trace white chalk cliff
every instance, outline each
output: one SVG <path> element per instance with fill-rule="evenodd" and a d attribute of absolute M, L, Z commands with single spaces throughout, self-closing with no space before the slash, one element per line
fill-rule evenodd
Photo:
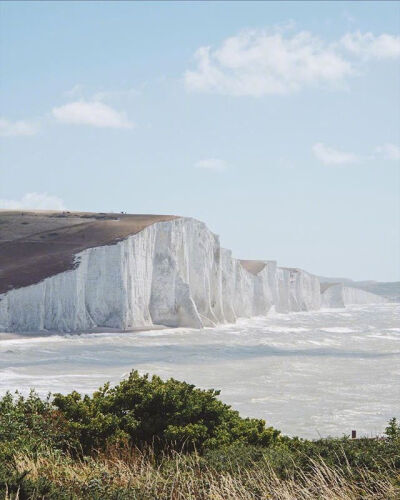
<path fill-rule="evenodd" d="M 328 286 L 321 296 L 321 305 L 325 308 L 342 308 L 348 305 L 357 304 L 372 304 L 389 302 L 387 298 L 355 288 L 346 286 L 340 283 L 336 284 L 332 284 Z"/>
<path fill-rule="evenodd" d="M 299 269 L 279 268 L 274 261 L 263 261 L 256 272 L 247 269 L 241 261 L 233 258 L 230 251 L 220 247 L 219 237 L 209 231 L 204 223 L 190 218 L 178 218 L 165 222 L 157 222 L 115 244 L 89 248 L 76 255 L 76 268 L 48 277 L 36 284 L 14 289 L 0 295 L 0 331 L 39 331 L 44 330 L 68 332 L 104 327 L 123 329 L 160 325 L 200 328 L 226 322 L 234 322 L 237 318 L 264 315 L 273 307 L 279 312 L 316 310 L 321 307 L 320 281 L 317 277 Z M 322 304 L 326 307 L 343 307 L 346 303 L 362 301 L 367 294 L 377 302 L 382 298 L 360 291 L 336 291 L 336 286 L 331 286 L 322 295 Z M 341 298 L 335 299 L 337 293 Z"/>

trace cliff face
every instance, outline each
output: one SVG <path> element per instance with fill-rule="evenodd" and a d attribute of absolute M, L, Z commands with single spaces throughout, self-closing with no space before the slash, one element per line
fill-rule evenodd
<path fill-rule="evenodd" d="M 358 289 L 346 286 L 342 284 L 333 284 L 327 286 L 321 295 L 322 301 L 322 307 L 331 308 L 342 308 L 347 305 L 356 304 L 373 304 L 390 302 L 387 298 Z"/>
<path fill-rule="evenodd" d="M 338 278 L 324 277 L 318 276 L 321 283 L 321 289 L 332 284 L 342 284 L 347 287 L 362 290 L 371 294 L 381 296 L 389 300 L 389 302 L 400 302 L 400 281 L 394 282 L 379 282 L 371 280 L 361 281 L 355 281 L 345 278 Z"/>
<path fill-rule="evenodd" d="M 176 216 L 143 214 L 139 215 L 73 212 L 62 212 L 40 211 L 34 212 L 6 211 L 0 210 L 0 294 L 7 292 L 11 289 L 25 287 L 39 282 L 48 277 L 73 269 L 76 255 L 89 248 L 111 245 L 141 231 L 150 225 L 159 222 L 176 219 Z"/>
<path fill-rule="evenodd" d="M 274 261 L 241 261 L 233 258 L 231 252 L 220 247 L 219 238 L 207 229 L 204 223 L 190 218 L 174 218 L 167 216 L 125 216 L 122 222 L 107 221 L 106 230 L 90 224 L 92 239 L 78 244 L 87 246 L 73 255 L 72 263 L 63 271 L 49 275 L 48 268 L 40 268 L 41 278 L 36 283 L 13 288 L 0 295 L 0 331 L 74 331 L 89 330 L 97 327 L 127 329 L 163 325 L 170 327 L 188 327 L 199 328 L 234 321 L 239 318 L 266 315 L 273 306 L 277 312 L 305 311 L 314 310 L 324 307 L 343 307 L 347 304 L 377 302 L 382 301 L 381 297 L 341 285 L 326 285 L 321 296 L 319 278 L 297 268 L 279 268 Z M 81 241 L 67 228 L 57 244 L 63 253 L 62 242 Z M 51 265 L 56 254 L 50 244 L 46 243 L 46 261 Z M 28 269 L 30 283 L 35 276 L 31 268 Z M 27 266 L 23 260 L 22 274 Z M 97 244 L 87 248 L 92 240 Z M 127 231 L 135 232 L 126 236 Z M 9 274 L 12 266 L 6 269 Z"/>
<path fill-rule="evenodd" d="M 115 244 L 89 248 L 76 255 L 74 268 L 47 278 L 38 283 L 15 289 L 0 295 L 0 328 L 9 331 L 37 331 L 44 330 L 67 331 L 85 330 L 100 327 L 124 329 L 154 325 L 181 326 L 199 328 L 225 322 L 233 322 L 238 318 L 267 314 L 273 305 L 278 312 L 298 311 L 316 309 L 320 307 L 319 279 L 299 269 L 285 269 L 277 267 L 275 262 L 264 262 L 251 272 L 240 261 L 233 258 L 229 250 L 221 249 L 218 237 L 209 231 L 203 222 L 187 218 L 177 218 L 169 221 L 155 223 Z"/>

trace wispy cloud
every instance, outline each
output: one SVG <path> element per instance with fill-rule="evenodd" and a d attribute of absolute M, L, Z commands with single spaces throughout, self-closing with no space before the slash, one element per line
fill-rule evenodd
<path fill-rule="evenodd" d="M 83 85 L 77 84 L 71 89 L 64 93 L 72 101 L 60 106 L 54 107 L 51 111 L 51 116 L 60 122 L 75 125 L 85 125 L 102 128 L 127 129 L 132 129 L 135 125 L 127 116 L 125 112 L 117 110 L 110 104 L 102 101 L 122 101 L 139 94 L 135 89 L 131 89 L 115 91 L 105 91 L 97 92 L 88 99 L 83 98 Z M 0 136 L 6 137 L 19 136 L 32 136 L 38 133 L 40 124 L 43 120 L 43 116 L 40 121 L 35 122 L 26 120 L 12 121 L 5 118 L 0 118 Z"/>
<path fill-rule="evenodd" d="M 59 107 L 53 108 L 52 113 L 55 119 L 63 123 L 75 125 L 86 125 L 103 128 L 130 129 L 135 125 L 129 120 L 124 112 L 120 112 L 105 104 L 99 101 L 92 101 L 78 100 L 80 101 L 71 102 Z"/>
<path fill-rule="evenodd" d="M 195 52 L 196 68 L 185 72 L 184 79 L 186 87 L 191 91 L 208 92 L 239 96 L 252 96 L 257 97 L 270 94 L 286 94 L 295 92 L 308 87 L 342 87 L 349 77 L 359 72 L 358 64 L 361 60 L 372 59 L 396 58 L 400 56 L 399 37 L 386 34 L 375 36 L 370 33 L 363 34 L 359 32 L 347 34 L 337 41 L 328 43 L 306 31 L 292 34 L 276 28 L 271 30 L 247 30 L 224 40 L 219 47 L 202 46 Z"/>
<path fill-rule="evenodd" d="M 364 33 L 359 32 L 349 33 L 343 36 L 340 41 L 340 45 L 349 52 L 356 56 L 366 60 L 375 59 L 395 59 L 400 57 L 400 36 L 395 36 L 388 34 L 383 34 L 376 36 L 370 32 Z"/>
<path fill-rule="evenodd" d="M 50 210 L 64 210 L 66 208 L 62 199 L 56 196 L 43 193 L 32 192 L 24 194 L 21 199 L 17 200 L 9 199 L 0 199 L 0 208 L 12 210 L 34 209 L 43 210 L 49 209 Z"/>
<path fill-rule="evenodd" d="M 358 163 L 362 161 L 370 161 L 379 159 L 390 160 L 400 160 L 400 146 L 391 143 L 387 143 L 377 147 L 374 149 L 372 154 L 362 156 L 351 152 L 345 152 L 328 146 L 320 142 L 312 145 L 312 150 L 316 158 L 326 165 L 341 165 L 354 163 Z"/>
<path fill-rule="evenodd" d="M 223 171 L 227 169 L 228 167 L 227 163 L 223 160 L 214 158 L 210 158 L 208 159 L 204 159 L 200 160 L 195 163 L 195 167 L 198 168 L 216 171 Z"/>
<path fill-rule="evenodd" d="M 6 137 L 17 136 L 33 136 L 38 132 L 39 128 L 38 124 L 33 122 L 22 120 L 13 122 L 8 120 L 4 118 L 0 118 L 0 136 Z"/>
<path fill-rule="evenodd" d="M 360 157 L 354 153 L 341 151 L 328 146 L 320 142 L 313 145 L 312 150 L 316 158 L 326 165 L 339 165 L 357 163 L 360 161 Z"/>
<path fill-rule="evenodd" d="M 380 146 L 375 149 L 375 153 L 379 156 L 380 156 L 387 160 L 400 160 L 400 147 L 397 145 L 389 143 L 387 143 L 381 146 Z"/>
<path fill-rule="evenodd" d="M 209 47 L 200 47 L 196 53 L 197 67 L 195 71 L 187 71 L 185 75 L 186 86 L 191 90 L 206 91 L 213 91 L 225 94 L 260 96 L 268 94 L 283 94 L 293 92 L 307 86 L 313 86 L 323 84 L 336 84 L 352 73 L 351 64 L 316 37 L 307 32 L 301 32 L 297 34 L 285 37 L 281 32 L 275 33 L 254 30 L 242 32 L 225 40 L 218 49 L 213 50 Z"/>
<path fill-rule="evenodd" d="M 84 97 L 83 91 L 85 87 L 81 84 L 76 84 L 70 89 L 64 92 L 64 94 L 67 98 L 72 99 L 83 99 Z"/>
<path fill-rule="evenodd" d="M 130 100 L 140 95 L 140 91 L 134 88 L 116 89 L 111 89 L 101 90 L 94 92 L 90 92 L 88 88 L 81 84 L 76 84 L 70 89 L 64 92 L 64 94 L 68 99 L 76 101 L 97 101 L 114 102 L 119 101 L 121 102 Z"/>

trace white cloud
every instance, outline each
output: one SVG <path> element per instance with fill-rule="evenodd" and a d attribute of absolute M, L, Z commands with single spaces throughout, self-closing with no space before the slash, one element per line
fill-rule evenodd
<path fill-rule="evenodd" d="M 79 84 L 75 84 L 70 90 L 64 92 L 64 95 L 70 99 L 82 99 L 83 97 L 83 89 L 84 89 L 83 85 Z"/>
<path fill-rule="evenodd" d="M 360 161 L 360 157 L 353 153 L 340 151 L 333 148 L 327 146 L 322 143 L 317 143 L 313 145 L 312 150 L 317 159 L 323 163 L 327 165 L 338 165 L 356 163 Z"/>
<path fill-rule="evenodd" d="M 125 114 L 125 113 L 117 111 L 111 107 L 99 101 L 87 101 L 81 100 L 65 104 L 65 105 L 53 108 L 52 113 L 57 120 L 63 123 L 78 125 L 86 125 L 103 128 L 107 127 L 111 128 L 130 129 L 133 127 L 133 123 L 129 121 Z"/>
<path fill-rule="evenodd" d="M 400 160 L 400 148 L 398 145 L 387 143 L 375 148 L 372 154 L 360 156 L 350 152 L 345 152 L 329 147 L 322 143 L 317 143 L 313 145 L 312 150 L 316 158 L 326 165 L 337 165 L 355 163 L 362 161 L 370 161 L 378 159 L 391 160 Z"/>
<path fill-rule="evenodd" d="M 213 50 L 209 47 L 201 47 L 196 51 L 197 70 L 185 72 L 185 82 L 188 89 L 200 91 L 213 91 L 225 94 L 259 96 L 270 94 L 283 94 L 297 91 L 305 87 L 324 85 L 340 84 L 353 72 L 352 65 L 331 47 L 308 32 L 303 31 L 291 36 L 286 36 L 281 32 L 270 33 L 270 32 L 253 30 L 242 32 L 225 40 L 218 49 Z"/>
<path fill-rule="evenodd" d="M 0 118 L 0 136 L 30 136 L 35 135 L 38 131 L 38 125 L 32 122 L 24 121 L 23 120 L 19 121 L 12 122 L 4 118 Z"/>
<path fill-rule="evenodd" d="M 387 143 L 383 145 L 376 148 L 375 151 L 378 156 L 382 156 L 384 159 L 391 160 L 400 160 L 400 147 L 397 145 L 389 143 Z"/>
<path fill-rule="evenodd" d="M 76 84 L 69 90 L 64 92 L 64 94 L 69 100 L 80 101 L 86 101 L 93 102 L 91 101 L 112 102 L 121 102 L 125 101 L 130 100 L 140 95 L 139 89 L 131 88 L 115 90 L 103 90 L 97 91 L 90 95 L 90 92 L 88 92 L 86 87 L 80 84 Z"/>
<path fill-rule="evenodd" d="M 103 90 L 97 91 L 90 96 L 87 87 L 81 84 L 76 84 L 70 89 L 64 92 L 64 95 L 70 99 L 79 100 L 99 101 L 116 100 L 123 100 L 130 99 L 136 97 L 141 94 L 138 89 L 132 88 L 123 89 L 115 90 Z"/>
<path fill-rule="evenodd" d="M 227 164 L 224 160 L 211 158 L 209 159 L 204 159 L 199 161 L 195 163 L 195 167 L 205 169 L 217 171 L 222 171 L 227 169 L 228 168 Z"/>
<path fill-rule="evenodd" d="M 379 59 L 400 57 L 400 37 L 384 34 L 377 36 L 370 33 L 348 33 L 339 40 L 328 43 L 306 31 L 290 34 L 283 28 L 270 31 L 252 30 L 242 32 L 223 41 L 219 47 L 202 46 L 195 52 L 196 68 L 185 72 L 184 79 L 187 89 L 194 91 L 209 92 L 239 96 L 261 96 L 271 94 L 287 94 L 309 87 L 331 86 L 338 87 L 342 86 L 350 76 L 358 74 L 360 62 L 373 58 Z"/>
<path fill-rule="evenodd" d="M 340 41 L 341 46 L 355 56 L 364 59 L 394 59 L 400 57 L 400 36 L 395 36 L 388 34 L 383 34 L 376 36 L 369 32 L 367 33 L 362 33 L 358 31 L 353 33 L 349 33 L 343 36 Z"/>
<path fill-rule="evenodd" d="M 65 206 L 63 200 L 57 196 L 49 195 L 46 193 L 42 193 L 32 192 L 24 195 L 20 200 L 4 199 L 0 199 L 0 208 L 12 210 L 26 209 L 59 210 L 65 210 Z"/>

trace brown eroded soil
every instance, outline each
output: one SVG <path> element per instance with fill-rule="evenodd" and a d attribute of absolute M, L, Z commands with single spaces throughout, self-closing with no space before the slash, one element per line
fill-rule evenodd
<path fill-rule="evenodd" d="M 14 211 L 0 210 L 0 294 L 13 289 L 37 283 L 48 277 L 74 268 L 75 255 L 83 250 L 94 247 L 115 244 L 131 235 L 136 234 L 148 226 L 157 222 L 172 220 L 175 216 L 165 215 L 97 213 L 42 211 Z"/>

